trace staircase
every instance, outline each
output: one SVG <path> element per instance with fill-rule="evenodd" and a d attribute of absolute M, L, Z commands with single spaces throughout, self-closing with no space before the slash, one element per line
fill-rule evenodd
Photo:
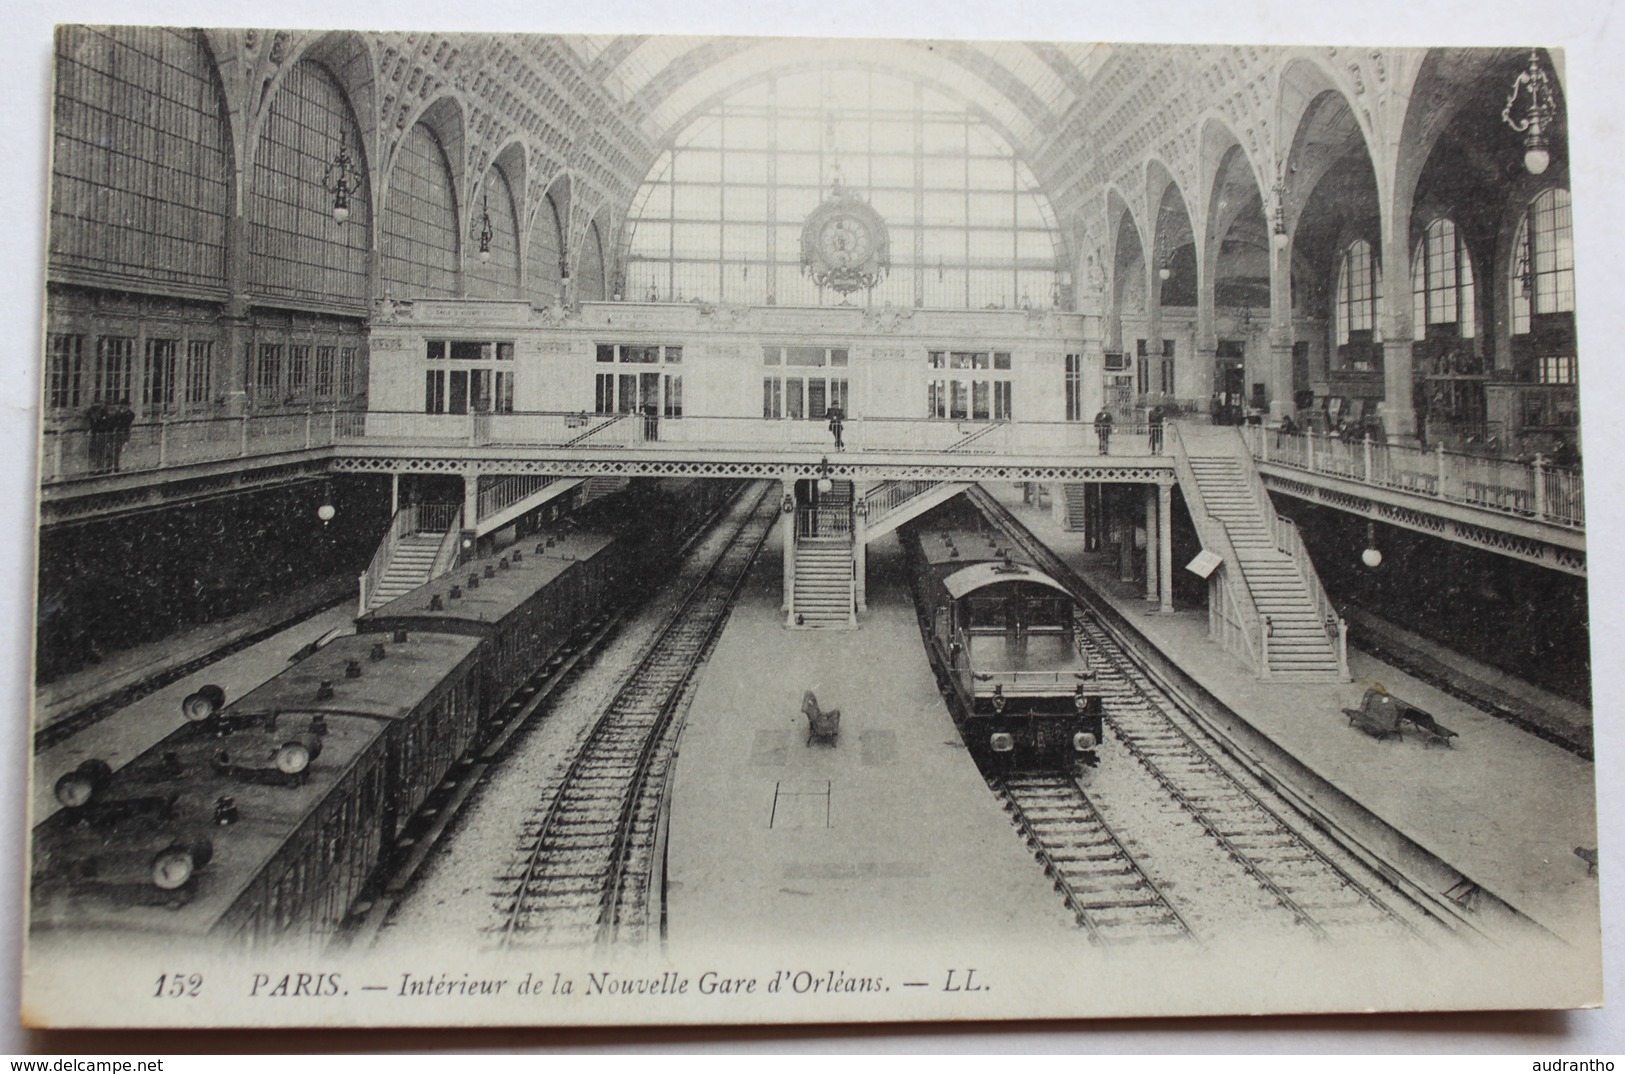
<path fill-rule="evenodd" d="M 904 481 L 881 481 L 868 490 L 864 497 L 867 524 L 864 533 L 864 542 L 871 542 L 965 491 L 971 485 L 963 482 Z"/>
<path fill-rule="evenodd" d="M 811 628 L 848 628 L 854 625 L 854 581 L 852 551 L 849 542 L 823 539 L 804 539 L 797 542 L 792 607 L 794 625 Z"/>
<path fill-rule="evenodd" d="M 369 610 L 376 608 L 399 597 L 431 580 L 433 567 L 444 534 L 436 533 L 417 533 L 401 537 L 375 591 L 370 595 Z"/>
<path fill-rule="evenodd" d="M 834 481 L 830 492 L 821 494 L 817 505 L 798 509 L 796 521 L 795 569 L 791 597 L 791 625 L 805 628 L 848 629 L 856 626 L 852 520 L 853 490 L 850 481 Z"/>
<path fill-rule="evenodd" d="M 1327 627 L 1305 571 L 1292 554 L 1278 547 L 1274 509 L 1266 515 L 1243 459 L 1231 453 L 1200 453 L 1199 441 L 1187 455 L 1203 507 L 1228 533 L 1243 580 L 1264 623 L 1264 658 L 1267 662 L 1267 678 L 1303 682 L 1336 682 L 1344 678 L 1337 637 Z"/>
<path fill-rule="evenodd" d="M 1086 504 L 1086 485 L 1077 483 L 1068 483 L 1061 486 L 1064 498 L 1064 514 L 1063 529 L 1072 532 L 1080 532 L 1085 530 L 1087 521 Z"/>
<path fill-rule="evenodd" d="M 462 522 L 462 504 L 412 504 L 401 508 L 392 519 L 368 567 L 359 580 L 358 614 L 364 614 L 424 584 L 448 570 L 456 557 Z"/>
<path fill-rule="evenodd" d="M 581 493 L 579 502 L 582 506 L 595 500 L 620 493 L 628 487 L 630 479 L 625 477 L 596 476 L 587 479 Z"/>

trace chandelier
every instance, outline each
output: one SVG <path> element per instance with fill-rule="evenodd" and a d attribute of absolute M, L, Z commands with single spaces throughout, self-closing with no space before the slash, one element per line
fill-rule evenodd
<path fill-rule="evenodd" d="M 360 190 L 363 182 L 362 174 L 349 153 L 345 133 L 341 131 L 338 150 L 335 158 L 327 164 L 323 178 L 324 189 L 333 197 L 332 215 L 336 223 L 343 224 L 348 220 L 350 213 L 350 198 Z"/>
<path fill-rule="evenodd" d="M 1516 76 L 1502 113 L 1503 122 L 1514 131 L 1525 135 L 1524 142 L 1525 149 L 1524 164 L 1532 175 L 1544 174 L 1550 162 L 1550 132 L 1556 118 L 1557 108 L 1553 84 L 1540 61 L 1537 50 L 1531 50 L 1527 68 Z"/>

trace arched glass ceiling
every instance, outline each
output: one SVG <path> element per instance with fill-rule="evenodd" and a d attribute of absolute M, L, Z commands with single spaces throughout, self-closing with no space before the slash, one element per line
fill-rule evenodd
<path fill-rule="evenodd" d="M 1050 305 L 1056 277 L 1059 240 L 1047 200 L 1014 149 L 970 107 L 925 84 L 866 69 L 810 71 L 756 82 L 708 109 L 678 136 L 674 147 L 661 155 L 633 201 L 626 286 L 629 297 L 721 301 L 740 304 L 829 305 L 842 300 L 835 292 L 821 292 L 800 271 L 800 230 L 807 215 L 826 197 L 838 169 L 843 185 L 866 198 L 888 223 L 892 270 L 866 298 L 876 304 L 954 308 L 1011 308 Z"/>
<path fill-rule="evenodd" d="M 721 97 L 767 73 L 821 67 L 871 66 L 910 79 L 952 85 L 975 103 L 1018 150 L 1023 152 L 1056 128 L 1110 54 L 1107 46 L 1081 43 L 1053 43 L 754 38 L 704 38 L 665 36 L 591 37 L 568 37 L 569 45 L 596 70 L 604 85 L 642 116 L 646 133 L 661 145 Z"/>

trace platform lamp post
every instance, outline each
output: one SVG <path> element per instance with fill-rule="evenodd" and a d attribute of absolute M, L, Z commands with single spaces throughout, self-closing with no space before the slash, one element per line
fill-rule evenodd
<path fill-rule="evenodd" d="M 1557 107 L 1552 81 L 1539 59 L 1538 50 L 1531 50 L 1527 66 L 1514 80 L 1502 114 L 1503 122 L 1515 132 L 1524 134 L 1524 164 L 1532 175 L 1543 175 L 1550 163 L 1550 131 L 1556 119 Z M 1519 109 L 1520 96 L 1524 101 Z"/>
<path fill-rule="evenodd" d="M 333 197 L 332 215 L 336 223 L 343 225 L 350 217 L 350 198 L 361 190 L 363 177 L 349 152 L 345 133 L 341 131 L 336 157 L 326 165 L 323 178 L 324 189 Z"/>
<path fill-rule="evenodd" d="M 819 475 L 817 482 L 818 491 L 821 495 L 830 493 L 833 489 L 833 482 L 832 477 L 833 471 L 826 456 L 822 459 L 817 471 Z"/>
<path fill-rule="evenodd" d="M 1374 522 L 1368 520 L 1366 535 L 1366 547 L 1361 554 L 1361 561 L 1368 568 L 1375 569 L 1379 567 L 1383 561 L 1383 554 L 1376 546 L 1374 527 Z"/>

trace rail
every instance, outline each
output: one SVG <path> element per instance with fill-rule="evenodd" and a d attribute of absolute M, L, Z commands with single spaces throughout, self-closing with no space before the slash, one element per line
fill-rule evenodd
<path fill-rule="evenodd" d="M 462 510 L 461 503 L 425 503 L 407 505 L 398 509 L 368 566 L 359 578 L 359 615 L 368 611 L 371 598 L 377 591 L 403 537 L 418 533 L 446 533 L 439 548 L 443 551 L 447 541 L 451 541 L 455 550 Z M 437 552 L 435 578 L 451 568 L 449 562 L 442 570 L 439 566 L 441 557 Z"/>
<path fill-rule="evenodd" d="M 1242 429 L 1251 455 L 1258 462 L 1315 473 L 1577 529 L 1585 528 L 1582 477 L 1577 470 L 1553 466 L 1540 454 L 1527 461 L 1449 451 L 1442 443 L 1432 450 L 1375 441 L 1369 436 L 1357 442 L 1311 432 L 1286 434 L 1260 425 Z"/>
<path fill-rule="evenodd" d="M 494 479 L 480 488 L 477 498 L 477 521 L 483 521 L 559 480 L 557 475 L 510 475 Z"/>
<path fill-rule="evenodd" d="M 797 509 L 797 536 L 803 538 L 837 538 L 849 536 L 852 532 L 852 513 L 850 505 L 834 506 L 802 506 Z"/>
<path fill-rule="evenodd" d="M 1270 677 L 1268 653 L 1270 625 L 1259 613 L 1248 587 L 1239 579 L 1240 561 L 1224 525 L 1207 511 L 1177 422 L 1167 422 L 1166 431 L 1178 481 L 1186 493 L 1184 499 L 1204 547 L 1220 556 L 1222 561 L 1216 586 L 1219 601 L 1210 601 L 1210 631 L 1226 650 L 1243 657 L 1264 680 Z"/>
<path fill-rule="evenodd" d="M 42 433 L 41 484 L 114 474 L 150 472 L 187 465 L 329 447 L 362 434 L 365 411 L 313 407 L 295 411 L 251 412 L 228 416 L 160 418 L 136 421 L 115 428 L 46 428 Z"/>
<path fill-rule="evenodd" d="M 408 533 L 415 532 L 419 505 L 411 504 L 397 510 L 366 569 L 359 578 L 358 615 L 364 615 L 369 609 L 371 597 L 376 592 L 400 543 L 401 538 Z"/>
<path fill-rule="evenodd" d="M 463 506 L 459 504 L 447 505 L 455 510 L 450 520 L 437 550 L 431 570 L 429 580 L 433 580 L 442 576 L 454 568 L 457 563 L 461 549 L 463 522 Z"/>
<path fill-rule="evenodd" d="M 1247 485 L 1269 525 L 1271 536 L 1277 549 L 1291 558 L 1316 610 L 1317 620 L 1336 654 L 1340 679 L 1349 681 L 1347 653 L 1347 623 L 1334 605 L 1326 591 L 1295 523 L 1277 512 L 1273 501 L 1265 488 L 1250 451 L 1241 450 L 1238 459 Z"/>
<path fill-rule="evenodd" d="M 867 519 L 877 521 L 940 483 L 933 481 L 911 480 L 884 481 L 866 491 L 862 500 Z"/>
<path fill-rule="evenodd" d="M 1278 549 L 1292 558 L 1315 606 L 1318 620 L 1332 643 L 1337 654 L 1340 678 L 1344 681 L 1350 680 L 1347 652 L 1348 623 L 1332 602 L 1321 581 L 1294 521 L 1279 514 L 1272 514 L 1274 538 Z"/>

